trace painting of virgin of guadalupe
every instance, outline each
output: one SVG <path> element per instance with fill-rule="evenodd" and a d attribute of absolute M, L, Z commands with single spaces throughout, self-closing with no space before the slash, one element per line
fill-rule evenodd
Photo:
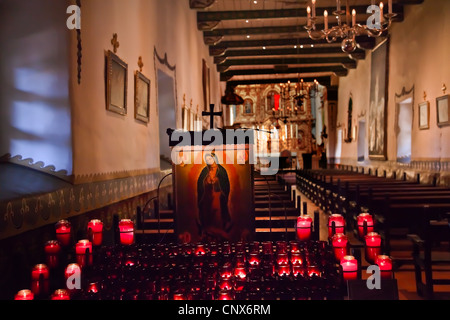
<path fill-rule="evenodd" d="M 207 150 L 205 146 L 195 146 L 185 149 L 175 147 L 174 151 L 177 157 L 184 159 L 178 164 L 173 163 L 174 181 L 175 233 L 180 243 L 210 242 L 214 241 L 218 242 L 225 241 L 235 242 L 242 241 L 253 241 L 255 234 L 255 228 L 253 167 L 248 160 L 242 161 L 241 156 L 249 153 L 249 145 L 236 145 L 229 150 Z"/>
<path fill-rule="evenodd" d="M 230 191 L 230 183 L 227 172 L 223 166 L 219 164 L 217 156 L 213 153 L 206 153 L 204 158 L 206 165 L 201 172 L 197 182 L 198 219 L 198 225 L 200 232 L 204 235 L 221 235 L 223 232 L 228 233 L 232 226 L 231 218 L 228 207 L 228 203 Z"/>

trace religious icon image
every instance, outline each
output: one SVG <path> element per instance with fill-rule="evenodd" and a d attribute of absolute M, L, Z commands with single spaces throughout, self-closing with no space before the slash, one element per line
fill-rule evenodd
<path fill-rule="evenodd" d="M 227 232 L 229 232 L 232 226 L 232 222 L 228 207 L 228 203 L 230 191 L 230 183 L 227 172 L 224 167 L 220 165 L 217 157 L 214 152 L 206 153 L 205 158 L 206 167 L 201 172 L 197 182 L 198 218 L 198 222 L 199 232 L 204 236 L 220 237 L 227 238 Z"/>

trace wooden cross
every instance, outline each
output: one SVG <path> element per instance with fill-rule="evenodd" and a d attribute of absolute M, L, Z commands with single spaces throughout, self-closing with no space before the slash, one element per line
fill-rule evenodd
<path fill-rule="evenodd" d="M 113 44 L 114 53 L 118 52 L 117 51 L 117 49 L 120 45 L 120 44 L 117 40 L 117 33 L 115 33 L 114 32 L 113 37 L 111 41 L 112 46 Z"/>
<path fill-rule="evenodd" d="M 210 129 L 213 129 L 214 127 L 214 116 L 222 116 L 223 112 L 214 112 L 214 104 L 210 104 L 210 112 L 204 111 L 202 112 L 202 116 L 209 116 L 210 118 Z"/>

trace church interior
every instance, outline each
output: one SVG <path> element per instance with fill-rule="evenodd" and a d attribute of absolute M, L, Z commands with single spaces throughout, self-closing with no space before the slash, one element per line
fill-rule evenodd
<path fill-rule="evenodd" d="M 0 300 L 236 300 L 240 301 L 331 300 L 450 300 L 450 44 L 450 0 L 272 0 L 1 0 L 0 103 Z"/>

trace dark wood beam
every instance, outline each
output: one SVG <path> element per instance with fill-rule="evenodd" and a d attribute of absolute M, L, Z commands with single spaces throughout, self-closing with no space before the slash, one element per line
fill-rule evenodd
<path fill-rule="evenodd" d="M 241 59 L 228 59 L 217 66 L 232 66 L 255 65 L 271 65 L 294 64 L 342 64 L 342 65 L 346 64 L 353 65 L 356 69 L 356 62 L 348 57 L 320 57 L 298 58 L 284 58 L 275 58 Z"/>
<path fill-rule="evenodd" d="M 304 17 L 306 20 L 307 14 L 306 8 L 299 8 L 295 9 L 265 10 L 253 10 L 231 11 L 213 11 L 197 12 L 197 21 L 200 22 L 214 21 L 235 20 L 267 19 L 288 18 L 293 18 Z M 408 1 L 404 0 L 402 4 L 396 3 L 393 4 L 393 11 L 396 13 L 401 13 L 397 19 L 403 20 L 403 5 L 408 4 L 414 4 L 418 1 Z M 351 6 L 351 8 L 356 10 L 357 15 L 367 15 L 367 9 L 370 4 L 369 0 L 366 5 Z M 336 10 L 335 6 L 331 7 L 320 7 L 316 8 L 316 12 L 317 16 L 323 16 L 325 9 L 332 17 L 332 12 Z"/>
<path fill-rule="evenodd" d="M 348 70 L 341 66 L 330 66 L 326 67 L 316 67 L 284 68 L 279 67 L 267 69 L 243 69 L 231 70 L 221 73 L 221 81 L 226 81 L 230 80 L 232 76 L 249 75 L 263 75 L 286 74 L 293 74 L 312 73 L 327 72 L 331 72 L 339 76 L 345 76 L 348 74 Z"/>
<path fill-rule="evenodd" d="M 321 40 L 313 40 L 309 38 L 288 38 L 284 39 L 274 39 L 252 40 L 247 40 L 225 41 L 220 42 L 220 44 L 210 47 L 210 53 L 215 51 L 214 48 L 218 48 L 217 52 L 221 51 L 225 52 L 228 48 L 238 48 L 261 47 L 282 46 L 307 45 L 326 44 L 328 43 L 325 39 Z M 364 49 L 369 48 L 375 46 L 375 39 L 370 37 L 364 36 L 359 36 L 356 40 Z"/>
<path fill-rule="evenodd" d="M 215 53 L 211 49 L 210 54 L 214 57 L 214 61 L 216 64 L 223 63 L 227 59 L 231 57 L 246 57 L 255 56 L 259 57 L 266 56 L 278 56 L 295 55 L 300 57 L 303 55 L 326 54 L 341 54 L 343 53 L 341 48 L 336 46 L 337 47 L 317 47 L 313 48 L 309 47 L 304 48 L 271 49 L 256 49 L 234 50 L 227 50 L 221 55 L 216 56 L 211 54 L 211 53 Z M 352 60 L 361 60 L 365 59 L 366 54 L 364 50 L 358 49 L 349 56 Z"/>

